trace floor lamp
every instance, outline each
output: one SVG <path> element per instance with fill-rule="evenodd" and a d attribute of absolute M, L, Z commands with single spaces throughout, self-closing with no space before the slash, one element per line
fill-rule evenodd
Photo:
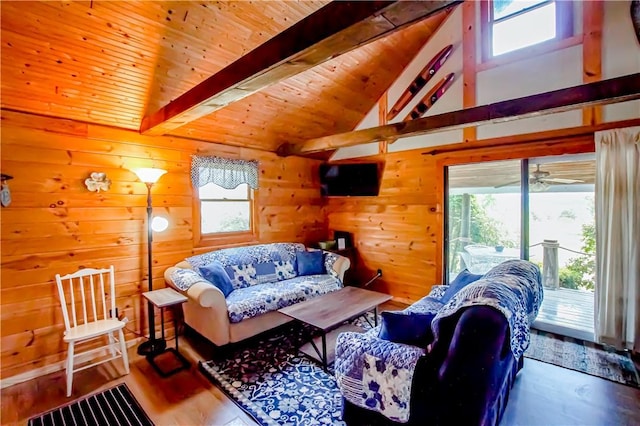
<path fill-rule="evenodd" d="M 140 180 L 146 184 L 147 188 L 147 220 L 146 224 L 147 228 L 148 258 L 148 290 L 153 291 L 152 280 L 152 247 L 153 233 L 151 188 L 158 180 L 163 175 L 168 172 L 166 170 L 154 168 L 139 168 L 133 170 Z M 150 301 L 148 303 L 148 308 L 149 340 L 139 345 L 136 352 L 140 355 L 153 355 L 162 352 L 166 347 L 166 341 L 162 339 L 156 339 L 155 332 L 155 321 L 154 308 Z"/>

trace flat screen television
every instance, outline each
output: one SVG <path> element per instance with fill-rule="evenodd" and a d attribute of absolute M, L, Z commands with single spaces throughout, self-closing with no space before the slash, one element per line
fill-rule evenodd
<path fill-rule="evenodd" d="M 376 163 L 353 163 L 351 164 L 321 164 L 320 170 L 321 196 L 377 196 L 379 192 L 379 165 Z"/>

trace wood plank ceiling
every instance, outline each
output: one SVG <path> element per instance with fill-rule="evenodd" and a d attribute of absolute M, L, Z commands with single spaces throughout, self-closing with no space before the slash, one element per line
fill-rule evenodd
<path fill-rule="evenodd" d="M 327 1 L 192 2 L 182 1 L 165 2 L 145 1 L 37 2 L 1 1 L 2 68 L 2 108 L 138 130 L 144 113 L 153 112 L 262 43 L 323 6 Z M 175 130 L 171 134 L 209 141 L 273 151 L 284 142 L 294 143 L 351 130 L 355 127 L 448 15 L 443 12 L 396 33 L 322 64 Z"/>

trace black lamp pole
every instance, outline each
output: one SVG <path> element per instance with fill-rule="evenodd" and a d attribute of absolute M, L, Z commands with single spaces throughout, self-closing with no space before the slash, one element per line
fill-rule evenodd
<path fill-rule="evenodd" d="M 154 306 L 148 301 L 148 308 L 149 340 L 139 345 L 137 351 L 138 355 L 153 355 L 163 351 L 166 347 L 166 341 L 163 339 L 156 339 L 155 332 L 155 323 Z M 152 207 L 151 188 L 154 184 L 150 182 L 145 182 L 147 189 L 147 212 L 148 250 L 148 291 L 153 291 L 152 276 L 152 250 L 153 232 L 151 224 L 152 222 Z"/>

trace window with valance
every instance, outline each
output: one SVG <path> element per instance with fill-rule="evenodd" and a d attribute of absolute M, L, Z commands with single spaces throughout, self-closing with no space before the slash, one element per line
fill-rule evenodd
<path fill-rule="evenodd" d="M 233 159 L 211 156 L 192 156 L 191 173 L 191 180 L 194 187 L 194 207 L 195 224 L 198 229 L 195 235 L 201 243 L 206 245 L 206 241 L 215 239 L 216 244 L 220 242 L 220 238 L 226 238 L 228 242 L 243 241 L 254 239 L 255 221 L 255 213 L 254 190 L 258 190 L 258 162 L 254 160 Z"/>

